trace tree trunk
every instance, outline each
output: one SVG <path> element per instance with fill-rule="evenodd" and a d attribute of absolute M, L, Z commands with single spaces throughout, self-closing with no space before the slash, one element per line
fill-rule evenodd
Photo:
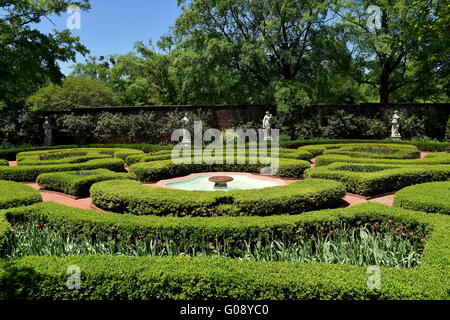
<path fill-rule="evenodd" d="M 380 84 L 378 90 L 379 91 L 380 103 L 386 104 L 389 103 L 389 73 L 385 70 L 383 70 L 380 77 Z"/>

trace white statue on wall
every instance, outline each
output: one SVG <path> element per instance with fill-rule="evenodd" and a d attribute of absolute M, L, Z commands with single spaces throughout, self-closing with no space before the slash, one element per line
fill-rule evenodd
<path fill-rule="evenodd" d="M 399 131 L 400 127 L 401 118 L 399 115 L 399 111 L 396 110 L 392 120 L 391 122 L 392 126 L 391 134 L 391 138 L 398 139 L 402 138 L 401 137 L 401 135 Z"/>
<path fill-rule="evenodd" d="M 182 127 L 183 133 L 183 137 L 182 144 L 186 146 L 187 146 L 191 145 L 191 141 L 188 134 L 187 129 L 188 123 L 189 125 L 190 120 L 188 117 L 188 113 L 185 113 L 184 117 L 181 120 Z"/>
<path fill-rule="evenodd" d="M 270 141 L 272 140 L 271 135 L 272 117 L 273 119 L 272 113 L 271 115 L 269 111 L 267 111 L 265 116 L 263 120 L 263 124 L 264 140 L 266 141 Z"/>
<path fill-rule="evenodd" d="M 50 121 L 48 117 L 45 117 L 45 122 L 44 120 L 43 126 L 45 137 L 44 146 L 51 146 L 53 143 L 53 138 L 52 134 L 53 126 Z"/>

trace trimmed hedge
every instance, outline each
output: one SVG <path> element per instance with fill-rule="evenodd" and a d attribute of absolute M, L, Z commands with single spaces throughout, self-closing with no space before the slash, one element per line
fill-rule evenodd
<path fill-rule="evenodd" d="M 441 165 L 431 166 L 407 166 L 383 164 L 358 164 L 334 163 L 328 166 L 309 169 L 305 171 L 305 177 L 310 178 L 329 179 L 342 182 L 346 187 L 346 191 L 366 196 L 370 196 L 398 190 L 411 185 L 427 182 L 436 181 L 445 181 L 450 179 L 450 166 Z"/>
<path fill-rule="evenodd" d="M 212 239 L 234 241 L 248 237 L 263 238 L 268 236 L 300 238 L 302 230 L 331 226 L 341 222 L 357 226 L 369 223 L 388 223 L 394 226 L 405 226 L 415 229 L 418 234 L 425 234 L 427 238 L 419 267 L 409 269 L 381 268 L 382 280 L 380 289 L 370 290 L 366 284 L 370 276 L 367 267 L 314 263 L 255 262 L 222 258 L 154 257 L 75 256 L 65 258 L 47 257 L 33 257 L 0 260 L 0 299 L 84 299 L 192 299 L 202 300 L 221 299 L 252 300 L 257 299 L 283 300 L 320 299 L 375 299 L 402 299 L 437 300 L 450 298 L 450 286 L 448 279 L 450 268 L 450 232 L 450 217 L 442 215 L 424 215 L 419 213 L 372 203 L 345 209 L 327 210 L 294 216 L 260 217 L 172 218 L 127 216 L 70 208 L 52 203 L 45 203 L 28 207 L 6 210 L 6 216 L 12 222 L 33 219 L 39 219 L 61 230 L 114 239 L 144 235 L 148 237 L 197 240 Z M 66 284 L 68 276 L 67 268 L 73 265 L 80 267 L 82 275 L 81 290 L 68 290 Z"/>
<path fill-rule="evenodd" d="M 7 160 L 0 159 L 0 166 L 8 166 L 9 164 Z"/>
<path fill-rule="evenodd" d="M 393 159 L 415 159 L 420 157 L 420 153 L 415 146 L 403 144 L 383 144 L 379 143 L 375 144 L 357 144 L 328 144 L 308 145 L 300 147 L 298 150 L 308 151 L 315 156 L 326 154 L 338 154 L 361 158 L 371 158 L 378 159 L 376 158 Z M 383 147 L 392 151 L 392 153 L 374 153 L 358 151 L 354 151 L 353 149 L 358 148 L 373 147 L 379 148 L 383 148 Z"/>
<path fill-rule="evenodd" d="M 170 150 L 174 147 L 171 145 L 164 145 L 142 144 L 91 144 L 89 145 L 70 145 L 48 146 L 23 146 L 12 148 L 0 148 L 0 158 L 4 158 L 10 161 L 15 160 L 18 153 L 30 151 L 50 150 L 63 149 L 88 148 L 128 148 L 140 150 L 144 152 L 154 152 L 160 150 Z"/>
<path fill-rule="evenodd" d="M 83 163 L 67 164 L 42 165 L 34 166 L 1 167 L 0 168 L 0 179 L 15 181 L 35 181 L 39 175 L 44 173 L 68 171 L 90 170 L 102 168 L 120 172 L 124 172 L 124 161 L 120 159 L 107 158 L 109 159 L 101 159 L 91 160 Z"/>
<path fill-rule="evenodd" d="M 134 181 L 109 181 L 98 183 L 92 186 L 90 193 L 94 204 L 100 208 L 118 213 L 140 215 L 175 216 L 251 216 L 255 215 L 264 216 L 284 214 L 297 214 L 302 212 L 326 208 L 334 207 L 340 204 L 345 192 L 342 184 L 325 180 L 310 179 L 296 182 L 290 185 L 254 190 L 239 190 L 223 192 L 188 191 L 146 186 Z"/>
<path fill-rule="evenodd" d="M 95 159 L 114 158 L 119 158 L 125 160 L 125 158 L 131 155 L 143 154 L 141 150 L 110 148 L 77 148 L 75 149 L 63 149 L 39 151 L 24 152 L 17 154 L 16 158 L 19 166 L 26 165 L 40 165 L 61 164 L 80 163 Z"/>
<path fill-rule="evenodd" d="M 354 158 L 350 156 L 346 155 L 330 154 L 325 155 L 321 155 L 316 158 L 315 167 L 324 166 L 337 162 L 348 163 L 360 163 L 383 164 L 413 165 L 429 165 L 450 164 L 450 153 L 441 153 L 439 154 L 428 154 L 425 158 L 421 159 L 378 159 L 358 158 Z"/>
<path fill-rule="evenodd" d="M 68 194 L 80 197 L 88 197 L 90 188 L 95 183 L 108 180 L 131 179 L 131 175 L 127 173 L 119 173 L 104 169 L 96 169 L 98 170 L 60 172 L 40 174 L 37 178 L 37 183 L 43 188 L 48 190 L 59 191 Z"/>
<path fill-rule="evenodd" d="M 0 181 L 0 209 L 4 209 L 13 207 L 26 206 L 32 204 L 43 201 L 38 191 L 29 186 L 24 185 L 19 183 L 8 181 Z"/>
<path fill-rule="evenodd" d="M 385 144 L 400 144 L 413 145 L 417 147 L 420 151 L 435 152 L 441 152 L 450 151 L 450 142 L 423 141 L 414 140 L 408 141 L 386 140 L 375 140 L 353 139 L 323 139 L 321 140 L 300 140 L 292 141 L 280 142 L 280 147 L 291 149 L 295 149 L 300 147 L 309 145 L 330 144 L 347 144 L 351 143 L 378 144 L 378 143 Z"/>
<path fill-rule="evenodd" d="M 146 182 L 158 181 L 162 179 L 167 179 L 187 175 L 194 173 L 207 172 L 240 172 L 259 173 L 264 168 L 270 167 L 270 164 L 263 163 L 264 161 L 254 164 L 249 164 L 248 157 L 246 160 L 246 164 L 227 164 L 226 162 L 222 164 L 213 164 L 203 163 L 199 164 L 189 163 L 175 163 L 171 160 L 154 161 L 142 163 L 136 163 L 130 167 L 130 172 L 136 175 L 138 180 Z M 310 163 L 302 160 L 288 159 L 281 158 L 279 161 L 279 168 L 276 174 L 277 177 L 294 178 L 301 178 L 305 170 L 310 168 Z M 205 158 L 201 159 L 204 163 Z"/>
<path fill-rule="evenodd" d="M 394 203 L 395 206 L 401 207 L 412 210 L 433 213 L 450 214 L 450 181 L 443 182 L 434 182 L 416 185 L 405 188 L 396 193 Z"/>

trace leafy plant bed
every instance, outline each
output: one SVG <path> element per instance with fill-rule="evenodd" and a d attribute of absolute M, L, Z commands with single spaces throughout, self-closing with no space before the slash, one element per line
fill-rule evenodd
<path fill-rule="evenodd" d="M 361 195 L 370 196 L 399 190 L 407 186 L 432 181 L 445 181 L 450 179 L 450 166 L 441 165 L 433 166 L 403 166 L 383 164 L 384 165 L 366 164 L 354 164 L 351 166 L 345 163 L 334 163 L 328 166 L 309 169 L 305 171 L 305 177 L 310 178 L 329 179 L 342 182 L 345 186 L 347 191 Z M 383 170 L 376 172 L 354 172 L 346 170 L 352 166 L 372 168 L 379 168 Z"/>
<path fill-rule="evenodd" d="M 35 165 L 11 167 L 0 167 L 0 179 L 15 181 L 36 181 L 37 177 L 42 174 L 45 173 L 69 171 L 90 170 L 102 168 L 118 172 L 124 172 L 124 161 L 120 159 L 106 158 L 108 159 L 96 159 L 80 163 L 64 164 L 42 165 Z"/>
<path fill-rule="evenodd" d="M 28 186 L 19 183 L 8 181 L 0 181 L 0 209 L 4 209 L 14 207 L 25 206 L 33 204 L 42 201 L 41 197 L 38 191 Z"/>
<path fill-rule="evenodd" d="M 345 192 L 342 184 L 325 180 L 310 179 L 296 182 L 290 185 L 254 190 L 240 190 L 225 192 L 187 191 L 146 186 L 134 181 L 106 181 L 93 185 L 90 192 L 94 204 L 101 209 L 118 213 L 140 215 L 175 216 L 250 216 L 255 215 L 264 216 L 284 214 L 296 214 L 307 211 L 333 207 L 340 205 Z"/>
<path fill-rule="evenodd" d="M 312 230 L 297 242 L 282 242 L 276 241 L 265 243 L 260 241 L 253 243 L 245 241 L 231 246 L 216 245 L 212 243 L 197 243 L 193 245 L 187 245 L 183 243 L 177 243 L 170 239 L 138 239 L 131 246 L 128 240 L 116 243 L 93 240 L 89 237 L 56 231 L 49 227 L 34 221 L 11 227 L 6 246 L 7 250 L 5 254 L 6 258 L 17 258 L 25 256 L 54 256 L 61 257 L 73 255 L 92 254 L 106 255 L 161 256 L 223 257 L 256 261 L 309 262 L 320 262 L 330 264 L 342 264 L 368 266 L 373 265 L 396 268 L 408 268 L 417 267 L 420 263 L 420 255 L 423 250 L 423 240 L 416 238 L 409 239 L 403 227 L 395 229 L 389 224 L 384 225 L 376 224 L 357 227 L 349 227 L 345 225 L 336 225 L 333 230 Z"/>
<path fill-rule="evenodd" d="M 70 233 L 96 240 L 117 243 L 128 240 L 132 244 L 139 240 L 172 239 L 178 246 L 180 242 L 229 245 L 242 242 L 267 244 L 271 241 L 298 241 L 318 231 L 328 232 L 344 225 L 351 227 L 367 226 L 381 228 L 387 227 L 423 244 L 420 266 L 406 269 L 385 267 L 379 269 L 381 280 L 379 289 L 369 288 L 367 284 L 372 274 L 367 267 L 350 265 L 335 265 L 324 263 L 274 262 L 208 257 L 150 257 L 95 255 L 72 256 L 63 258 L 55 257 L 28 257 L 0 260 L 0 299 L 225 299 L 349 299 L 449 299 L 450 285 L 447 281 L 450 269 L 449 235 L 450 217 L 443 215 L 424 215 L 420 213 L 371 203 L 351 208 L 319 211 L 293 216 L 263 217 L 173 218 L 126 216 L 112 213 L 106 214 L 94 211 L 69 208 L 52 203 L 44 203 L 31 206 L 6 210 L 0 217 L 0 229 L 8 235 L 10 226 L 34 221 L 65 234 Z M 81 290 L 67 290 L 67 266 L 80 267 L 82 283 Z"/>
<path fill-rule="evenodd" d="M 324 144 L 322 145 L 309 145 L 300 147 L 299 150 L 307 151 L 316 156 L 327 154 L 331 154 L 346 155 L 350 157 L 357 158 L 386 159 L 415 159 L 420 157 L 420 152 L 415 146 L 402 144 Z"/>
<path fill-rule="evenodd" d="M 136 175 L 139 181 L 152 182 L 187 175 L 194 173 L 209 172 L 239 172 L 260 173 L 262 169 L 270 167 L 269 159 L 258 158 L 257 163 L 251 164 L 249 158 L 245 158 L 245 164 L 237 164 L 236 158 L 232 164 L 227 163 L 226 159 L 219 159 L 221 163 L 214 163 L 205 158 L 203 158 L 200 163 L 176 163 L 171 160 L 161 160 L 135 164 L 130 167 L 130 172 Z M 279 168 L 275 176 L 287 178 L 301 178 L 305 170 L 310 167 L 310 163 L 302 160 L 286 159 L 279 159 Z M 209 160 L 215 159 L 209 158 Z"/>
<path fill-rule="evenodd" d="M 425 158 L 421 159 L 380 159 L 358 158 L 354 158 L 350 156 L 346 155 L 330 154 L 325 155 L 321 155 L 317 157 L 315 163 L 316 167 L 321 166 L 325 166 L 336 162 L 355 163 L 387 164 L 410 165 L 431 165 L 450 164 L 450 153 L 442 153 L 440 154 L 428 154 Z"/>
<path fill-rule="evenodd" d="M 108 180 L 131 179 L 133 175 L 126 173 L 119 173 L 104 169 L 96 169 L 98 170 L 82 171 L 59 172 L 51 173 L 45 173 L 38 176 L 37 183 L 44 189 L 61 192 L 78 197 L 88 197 L 90 187 L 95 183 Z"/>
<path fill-rule="evenodd" d="M 381 140 L 350 139 L 323 139 L 319 140 L 301 140 L 281 142 L 280 146 L 284 148 L 295 149 L 304 146 L 318 145 L 329 144 L 357 144 L 355 143 L 364 144 L 384 144 L 388 145 L 393 144 L 400 145 L 412 145 L 417 147 L 420 151 L 437 152 L 450 152 L 450 143 L 448 142 L 428 141 L 420 140 L 403 141 Z"/>
<path fill-rule="evenodd" d="M 434 182 L 415 185 L 403 189 L 396 193 L 394 201 L 394 205 L 408 209 L 425 212 L 445 214 L 450 214 L 450 181 L 443 182 Z"/>
<path fill-rule="evenodd" d="M 124 160 L 127 156 L 139 154 L 143 154 L 143 152 L 139 150 L 115 148 L 80 148 L 78 149 L 65 149 L 55 150 L 35 151 L 18 153 L 16 158 L 19 166 L 28 165 L 39 165 L 62 164 L 80 163 L 96 159 L 115 158 L 119 158 Z"/>

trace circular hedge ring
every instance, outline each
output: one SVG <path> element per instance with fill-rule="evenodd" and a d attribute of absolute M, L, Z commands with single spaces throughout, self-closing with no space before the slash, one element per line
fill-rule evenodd
<path fill-rule="evenodd" d="M 341 183 L 333 181 L 316 179 L 308 179 L 295 182 L 290 185 L 252 190 L 238 190 L 226 192 L 184 191 L 186 190 L 167 189 L 143 185 L 137 181 L 125 180 L 115 180 L 96 183 L 92 186 L 90 191 L 93 202 L 99 208 L 118 213 L 140 215 L 175 216 L 181 217 L 188 216 L 265 216 L 285 214 L 297 214 L 308 211 L 334 207 L 340 204 L 345 193 L 344 187 Z"/>
<path fill-rule="evenodd" d="M 29 186 L 24 185 L 19 183 L 8 181 L 0 181 L 0 209 L 4 209 L 16 207 L 31 205 L 38 202 L 42 201 L 41 197 L 38 191 Z"/>
<path fill-rule="evenodd" d="M 417 211 L 422 211 L 431 213 L 450 214 L 450 181 L 443 182 L 433 182 L 416 185 L 405 188 L 396 193 L 394 203 L 395 206 Z"/>

